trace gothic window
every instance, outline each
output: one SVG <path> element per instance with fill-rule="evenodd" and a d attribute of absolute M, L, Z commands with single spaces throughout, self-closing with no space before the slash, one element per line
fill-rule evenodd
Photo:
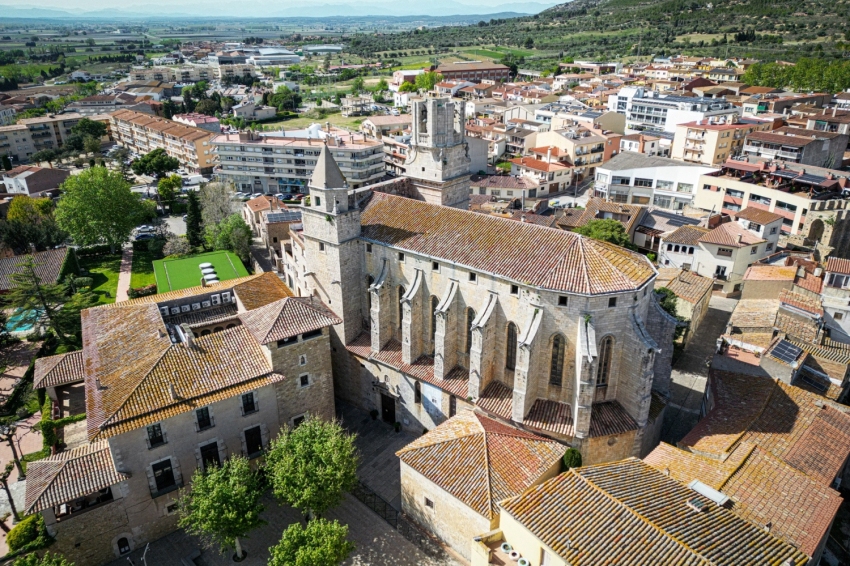
<path fill-rule="evenodd" d="M 473 322 L 475 318 L 475 311 L 471 308 L 467 308 L 466 313 L 466 336 L 465 351 L 468 355 L 471 351 L 472 339 L 472 328 Z"/>
<path fill-rule="evenodd" d="M 372 302 L 370 301 L 372 300 L 370 288 L 371 286 L 374 282 L 374 278 L 370 275 L 367 280 L 367 290 L 366 288 L 367 302 L 368 310 L 371 311 Z"/>
<path fill-rule="evenodd" d="M 405 294 L 405 288 L 400 285 L 398 289 L 398 298 L 399 302 L 398 309 L 398 325 L 400 329 L 402 325 L 404 317 L 404 310 L 403 305 L 401 301 Z"/>
<path fill-rule="evenodd" d="M 515 324 L 509 323 L 507 328 L 506 347 L 506 368 L 509 370 L 514 370 L 516 365 L 517 337 L 517 329 Z"/>
<path fill-rule="evenodd" d="M 610 374 L 613 345 L 613 337 L 609 336 L 606 336 L 601 343 L 599 351 L 599 359 L 597 373 L 597 387 L 606 386 L 608 385 Z"/>
<path fill-rule="evenodd" d="M 552 348 L 550 368 L 550 376 L 549 381 L 551 385 L 562 386 L 562 380 L 565 351 L 565 338 L 559 334 L 556 334 L 553 339 L 552 344 Z"/>
<path fill-rule="evenodd" d="M 433 296 L 432 295 L 430 303 L 431 315 L 430 317 L 431 321 L 431 336 L 432 354 L 434 353 L 436 345 L 436 341 L 437 313 L 438 301 L 437 297 Z"/>

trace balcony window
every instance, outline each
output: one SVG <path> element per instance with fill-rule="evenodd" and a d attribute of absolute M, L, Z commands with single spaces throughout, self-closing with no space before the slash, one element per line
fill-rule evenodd
<path fill-rule="evenodd" d="M 155 485 L 158 495 L 172 490 L 177 487 L 172 464 L 171 458 L 152 464 L 151 468 L 153 473 Z"/>
<path fill-rule="evenodd" d="M 209 407 L 203 407 L 203 408 L 196 410 L 196 426 L 198 431 L 202 431 L 214 427 L 214 420 L 209 411 Z"/>
<path fill-rule="evenodd" d="M 653 180 L 649 179 L 635 178 L 634 182 L 634 186 L 637 187 L 652 187 L 653 185 Z"/>
<path fill-rule="evenodd" d="M 731 257 L 733 253 L 733 250 L 728 248 L 718 248 L 717 253 L 718 256 L 729 257 Z"/>
<path fill-rule="evenodd" d="M 149 448 L 154 448 L 162 445 L 167 442 L 163 431 L 162 430 L 161 424 L 157 423 L 158 424 L 151 425 L 147 427 L 147 439 Z"/>
<path fill-rule="evenodd" d="M 242 395 L 242 414 L 245 415 L 253 413 L 257 411 L 258 407 L 256 401 L 254 392 L 250 392 Z"/>
<path fill-rule="evenodd" d="M 262 431 L 260 426 L 254 427 L 244 431 L 245 451 L 248 458 L 253 458 L 262 454 L 263 450 Z"/>

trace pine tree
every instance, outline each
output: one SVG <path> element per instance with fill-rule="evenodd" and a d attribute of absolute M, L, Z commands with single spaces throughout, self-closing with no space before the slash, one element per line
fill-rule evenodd
<path fill-rule="evenodd" d="M 187 238 L 191 246 L 197 248 L 203 244 L 203 234 L 202 217 L 200 203 L 197 192 L 193 191 L 189 191 L 188 196 L 186 222 Z"/>

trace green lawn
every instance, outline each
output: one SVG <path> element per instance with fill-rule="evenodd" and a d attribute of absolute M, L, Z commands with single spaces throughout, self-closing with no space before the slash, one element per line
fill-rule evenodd
<path fill-rule="evenodd" d="M 211 263 L 216 271 L 220 281 L 232 279 L 248 275 L 247 271 L 239 258 L 231 252 L 223 251 L 216 251 L 179 259 L 160 260 L 153 262 L 158 292 L 166 292 L 200 286 L 201 274 L 199 263 Z"/>
<path fill-rule="evenodd" d="M 99 304 L 107 304 L 114 303 L 117 290 L 121 258 L 120 254 L 116 255 L 109 255 L 77 258 L 81 270 L 88 271 L 89 275 L 93 280 L 92 291 L 99 295 Z"/>
<path fill-rule="evenodd" d="M 328 114 L 325 118 L 321 119 L 302 117 L 276 122 L 264 122 L 261 124 L 265 127 L 279 128 L 281 127 L 287 130 L 302 129 L 307 127 L 314 123 L 321 123 L 323 126 L 325 122 L 330 122 L 331 125 L 350 130 L 359 130 L 359 125 L 367 118 L 363 116 L 355 117 L 346 117 L 339 113 Z"/>
<path fill-rule="evenodd" d="M 141 250 L 137 249 L 133 251 L 131 280 L 130 287 L 135 288 L 145 287 L 156 283 L 156 278 L 153 266 L 154 254 L 147 250 Z"/>

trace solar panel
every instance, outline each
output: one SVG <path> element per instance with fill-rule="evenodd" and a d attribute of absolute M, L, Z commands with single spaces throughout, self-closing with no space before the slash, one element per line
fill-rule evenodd
<path fill-rule="evenodd" d="M 301 211 L 286 211 L 284 212 L 280 212 L 270 213 L 266 215 L 267 221 L 270 222 L 284 222 L 301 220 Z"/>
<path fill-rule="evenodd" d="M 802 349 L 790 343 L 785 340 L 781 340 L 774 348 L 772 352 L 772 356 L 790 365 L 795 362 L 802 352 Z"/>
<path fill-rule="evenodd" d="M 800 373 L 800 379 L 811 387 L 821 392 L 826 392 L 829 388 L 829 384 L 825 383 L 821 380 L 816 378 L 804 370 L 804 371 Z"/>
<path fill-rule="evenodd" d="M 791 179 L 796 178 L 800 172 L 783 170 L 779 170 L 772 173 L 773 176 L 787 179 Z"/>
<path fill-rule="evenodd" d="M 804 183 L 816 185 L 821 183 L 827 179 L 821 176 L 814 175 L 808 174 L 804 174 L 794 180 Z"/>

